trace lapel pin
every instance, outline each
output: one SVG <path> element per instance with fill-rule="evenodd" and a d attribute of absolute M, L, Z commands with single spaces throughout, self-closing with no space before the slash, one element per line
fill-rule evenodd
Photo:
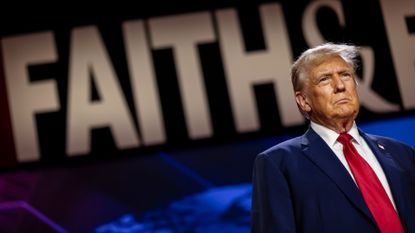
<path fill-rule="evenodd" d="M 385 149 L 383 145 L 379 144 L 378 143 L 378 147 L 383 150 Z"/>

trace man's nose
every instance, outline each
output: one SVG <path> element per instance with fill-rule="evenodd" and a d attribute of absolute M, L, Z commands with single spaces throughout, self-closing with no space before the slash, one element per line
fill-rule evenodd
<path fill-rule="evenodd" d="M 336 92 L 340 92 L 345 90 L 345 85 L 344 81 L 339 74 L 335 74 L 333 77 L 333 82 L 332 84 L 335 91 Z"/>

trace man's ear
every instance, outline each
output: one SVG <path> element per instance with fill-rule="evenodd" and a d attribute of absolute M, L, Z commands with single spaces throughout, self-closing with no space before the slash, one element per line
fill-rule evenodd
<path fill-rule="evenodd" d="M 305 94 L 300 91 L 296 91 L 295 93 L 295 97 L 297 104 L 303 112 L 308 113 L 311 111 L 311 106 L 310 106 L 306 97 Z"/>

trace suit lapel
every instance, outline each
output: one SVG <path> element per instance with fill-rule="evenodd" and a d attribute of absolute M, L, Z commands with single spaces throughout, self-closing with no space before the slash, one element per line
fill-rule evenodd
<path fill-rule="evenodd" d="M 366 204 L 359 190 L 351 177 L 346 169 L 340 161 L 321 137 L 310 128 L 303 136 L 302 141 L 303 150 L 304 154 L 330 178 L 344 194 L 350 202 L 366 216 L 376 225 L 375 221 Z"/>
<path fill-rule="evenodd" d="M 406 198 L 404 196 L 403 191 L 405 188 L 402 182 L 402 175 L 403 169 L 395 161 L 390 153 L 387 147 L 381 143 L 375 138 L 369 136 L 362 132 L 360 132 L 361 135 L 365 140 L 369 146 L 379 162 L 386 176 L 389 186 L 391 190 L 394 201 L 399 214 L 400 214 L 402 221 L 404 221 L 404 216 L 402 215 L 406 212 L 405 210 L 407 205 L 405 202 Z"/>

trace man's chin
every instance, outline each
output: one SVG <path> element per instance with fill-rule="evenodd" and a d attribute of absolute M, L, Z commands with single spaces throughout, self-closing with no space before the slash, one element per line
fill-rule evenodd
<path fill-rule="evenodd" d="M 347 120 L 354 120 L 357 114 L 357 111 L 342 111 L 337 114 L 336 114 L 335 118 L 336 118 Z"/>

